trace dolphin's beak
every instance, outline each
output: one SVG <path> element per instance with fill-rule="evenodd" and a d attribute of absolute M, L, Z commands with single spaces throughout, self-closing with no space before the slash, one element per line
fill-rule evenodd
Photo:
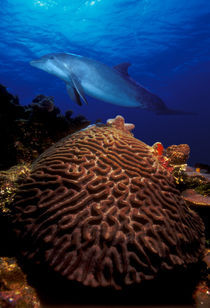
<path fill-rule="evenodd" d="M 36 59 L 38 60 L 34 60 L 30 61 L 30 65 L 39 69 L 43 69 L 45 63 L 44 62 L 42 59 Z"/>
<path fill-rule="evenodd" d="M 29 62 L 31 66 L 35 66 L 36 68 L 36 65 L 38 61 L 39 60 L 33 60 Z"/>

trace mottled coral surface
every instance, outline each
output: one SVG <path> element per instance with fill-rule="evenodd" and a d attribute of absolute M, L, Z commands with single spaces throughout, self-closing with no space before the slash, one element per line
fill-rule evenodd
<path fill-rule="evenodd" d="M 33 164 L 31 174 L 20 187 L 14 206 L 14 228 L 19 239 L 21 252 L 25 260 L 29 260 L 33 263 L 41 263 L 61 274 L 70 280 L 78 281 L 85 285 L 96 287 L 98 286 L 119 288 L 156 277 L 160 271 L 183 267 L 196 262 L 202 257 L 204 246 L 203 223 L 196 213 L 188 209 L 179 192 L 175 187 L 172 177 L 166 169 L 160 165 L 153 148 L 134 138 L 130 132 L 131 126 L 124 126 L 124 121 L 119 125 L 119 117 L 116 126 L 114 120 L 105 125 L 93 126 L 64 138 L 46 151 Z"/>
<path fill-rule="evenodd" d="M 26 278 L 14 258 L 0 257 L 0 308 L 13 308 L 11 307 L 19 308 L 40 308 L 40 303 L 37 297 L 35 290 L 27 284 Z"/>
<path fill-rule="evenodd" d="M 170 164 L 174 165 L 179 164 L 185 164 L 187 161 L 189 157 L 190 152 L 190 148 L 189 145 L 185 144 L 181 144 L 179 145 L 175 145 L 169 146 L 166 150 L 166 156 L 168 159 Z"/>

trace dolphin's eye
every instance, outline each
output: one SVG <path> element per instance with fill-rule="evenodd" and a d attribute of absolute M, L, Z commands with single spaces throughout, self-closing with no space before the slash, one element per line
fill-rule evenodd
<path fill-rule="evenodd" d="M 54 56 L 51 56 L 48 58 L 53 60 L 54 58 Z"/>

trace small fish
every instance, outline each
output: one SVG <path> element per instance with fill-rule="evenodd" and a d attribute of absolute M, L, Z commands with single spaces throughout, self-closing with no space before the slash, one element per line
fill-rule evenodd
<path fill-rule="evenodd" d="M 54 75 L 63 80 L 66 84 L 67 91 L 72 101 L 76 102 L 78 105 L 82 105 L 82 101 L 87 103 L 86 95 L 104 102 L 127 107 L 139 107 L 150 110 L 158 114 L 193 114 L 193 113 L 177 110 L 169 109 L 159 97 L 146 89 L 131 78 L 128 73 L 128 67 L 132 64 L 128 63 L 122 63 L 112 68 L 98 61 L 70 53 L 52 53 L 44 56 L 37 60 L 31 61 L 30 64 L 35 67 Z"/>

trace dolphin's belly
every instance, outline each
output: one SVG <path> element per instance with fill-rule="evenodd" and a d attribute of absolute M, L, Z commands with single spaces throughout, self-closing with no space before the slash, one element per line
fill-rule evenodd
<path fill-rule="evenodd" d="M 136 95 L 135 91 L 126 81 L 122 80 L 116 76 L 110 76 L 107 78 L 105 78 L 99 74 L 95 74 L 94 76 L 87 76 L 87 78 L 83 78 L 82 82 L 82 86 L 86 94 L 94 98 L 105 102 L 123 106 L 135 107 L 141 105 L 139 101 L 136 99 Z"/>

